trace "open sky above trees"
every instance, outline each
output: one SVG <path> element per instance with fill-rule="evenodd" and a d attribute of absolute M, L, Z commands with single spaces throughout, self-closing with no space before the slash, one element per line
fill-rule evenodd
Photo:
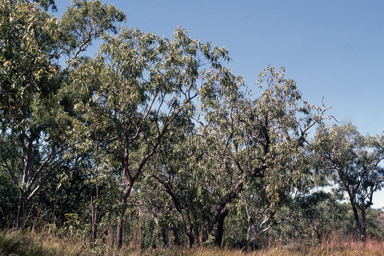
<path fill-rule="evenodd" d="M 324 105 L 334 107 L 328 113 L 333 115 L 341 122 L 351 122 L 358 127 L 360 133 L 374 135 L 383 133 L 384 87 L 384 1 L 374 0 L 366 2 L 360 1 L 236 1 L 211 0 L 207 1 L 182 1 L 170 0 L 156 1 L 145 0 L 141 1 L 106 1 L 127 13 L 127 20 L 124 26 L 136 27 L 145 32 L 153 32 L 160 36 L 171 37 L 174 30 L 179 26 L 188 30 L 190 38 L 200 38 L 201 42 L 211 41 L 212 45 L 225 46 L 232 60 L 227 66 L 232 70 L 234 75 L 242 74 L 249 88 L 258 96 L 260 91 L 254 84 L 260 72 L 269 65 L 286 68 L 286 77 L 294 79 L 305 100 L 312 104 L 321 105 L 321 100 L 324 95 Z M 384 191 L 375 194 L 373 208 L 384 208 Z M 70 3 L 69 0 L 55 1 L 59 12 L 53 14 L 60 17 Z M 97 52 L 97 44 L 85 54 L 90 55 L 90 51 Z"/>

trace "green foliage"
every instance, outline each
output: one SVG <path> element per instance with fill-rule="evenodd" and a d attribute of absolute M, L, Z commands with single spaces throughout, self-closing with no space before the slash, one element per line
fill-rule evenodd
<path fill-rule="evenodd" d="M 61 49 L 67 49 L 74 41 L 68 43 L 63 35 L 74 33 L 86 33 L 82 31 L 74 31 L 80 27 L 68 27 L 69 21 L 64 20 L 60 22 L 35 4 L 28 1 L 2 1 L 0 8 L 1 15 L 0 30 L 0 72 L 2 76 L 0 83 L 1 146 L 1 166 L 5 168 L 11 176 L 13 181 L 20 189 L 17 223 L 17 228 L 22 227 L 25 210 L 29 203 L 54 172 L 74 170 L 81 156 L 76 154 L 71 150 L 67 141 L 74 114 L 72 100 L 61 88 L 63 82 L 67 82 L 67 70 L 61 71 L 57 61 L 61 53 Z M 88 20 L 100 30 L 95 34 L 88 35 L 88 44 L 101 33 L 113 30 L 112 22 L 124 19 L 122 12 L 114 8 L 109 8 L 109 14 L 104 14 L 100 8 L 104 6 L 97 1 L 89 2 L 84 1 L 68 11 L 80 18 Z M 54 1 L 43 1 L 46 7 Z M 84 29 L 88 24 L 83 24 Z"/>
<path fill-rule="evenodd" d="M 220 92 L 233 88 L 237 89 L 238 85 L 227 80 L 227 76 L 217 75 L 223 73 L 229 75 L 229 70 L 222 67 L 221 62 L 228 60 L 227 50 L 217 47 L 211 49 L 209 44 L 203 44 L 196 40 L 189 38 L 186 30 L 176 30 L 173 40 L 159 37 L 151 33 L 144 33 L 137 29 L 122 29 L 118 36 L 114 37 L 105 35 L 99 52 L 94 58 L 87 60 L 80 60 L 75 64 L 76 68 L 71 73 L 72 89 L 81 92 L 81 98 L 75 107 L 82 117 L 75 124 L 73 145 L 81 152 L 88 151 L 92 146 L 97 153 L 93 160 L 103 159 L 102 165 L 113 173 L 121 175 L 125 186 L 121 201 L 122 205 L 119 223 L 123 220 L 126 204 L 135 183 L 140 180 L 144 168 L 162 143 L 173 130 L 179 127 L 184 127 L 183 133 L 193 127 L 191 120 L 195 112 L 199 96 L 203 98 L 209 96 L 207 92 L 214 84 L 216 92 Z"/>
<path fill-rule="evenodd" d="M 12 180 L 7 170 L 1 167 L 0 168 L 0 228 L 3 229 L 12 226 L 12 219 L 16 216 L 17 212 L 17 207 L 19 194 L 19 190 Z"/>
<path fill-rule="evenodd" d="M 60 67 L 55 63 L 58 56 L 57 31 L 59 25 L 57 19 L 49 15 L 35 4 L 28 2 L 15 3 L 14 1 L 2 1 L 0 5 L 0 73 L 2 78 L 0 82 L 0 114 L 2 118 L 2 128 L 5 129 L 4 125 L 11 125 L 13 129 L 25 129 L 24 121 L 31 116 L 30 106 L 33 101 L 38 98 L 44 99 L 57 90 L 58 86 L 56 77 Z"/>
<path fill-rule="evenodd" d="M 289 244 L 293 243 L 304 244 L 311 246 L 322 244 L 331 244 L 336 236 L 343 240 L 349 240 L 356 229 L 356 225 L 352 208 L 350 204 L 337 202 L 335 194 L 326 193 L 321 191 L 298 199 L 290 208 L 296 208 L 298 214 L 293 218 L 283 223 L 279 226 L 269 232 L 267 239 L 273 239 L 284 244 Z M 383 230 L 377 217 L 379 213 L 377 210 L 369 209 L 366 216 L 367 226 L 367 233 L 368 237 L 374 237 L 381 238 L 377 234 L 382 234 Z M 287 214 L 288 209 L 284 209 L 278 213 L 278 218 Z"/>
<path fill-rule="evenodd" d="M 63 40 L 62 48 L 64 49 L 64 53 L 69 57 L 73 54 L 72 58 L 70 60 L 76 59 L 79 55 L 79 53 L 84 51 L 91 45 L 93 41 L 101 37 L 103 34 L 108 32 L 117 33 L 116 23 L 124 21 L 126 18 L 126 14 L 112 5 L 106 6 L 108 5 L 102 3 L 98 0 L 91 1 L 81 0 L 73 0 L 68 10 L 64 13 L 60 25 L 63 37 L 60 39 Z"/>
<path fill-rule="evenodd" d="M 378 136 L 374 137 L 368 136 L 361 136 L 352 124 L 342 125 L 343 126 L 322 127 L 318 130 L 312 146 L 316 160 L 317 168 L 326 175 L 329 175 L 330 179 L 336 184 L 336 191 L 342 194 L 346 194 L 351 204 L 353 212 L 359 239 L 363 240 L 367 237 L 366 230 L 367 225 L 366 220 L 366 212 L 372 204 L 373 194 L 377 191 L 381 190 L 384 185 L 384 170 L 380 165 L 383 158 L 382 144 L 383 138 Z"/>
<path fill-rule="evenodd" d="M 46 12 L 49 6 L 55 9 L 53 0 L 20 1 L 2 0 L 0 4 L 0 104 L 1 127 L 0 140 L 0 227 L 6 227 L 14 216 L 17 228 L 44 229 L 57 236 L 85 242 L 93 254 L 109 254 L 131 243 L 134 252 L 150 254 L 168 254 L 163 249 L 181 246 L 212 245 L 256 249 L 274 241 L 284 244 L 315 245 L 328 243 L 337 232 L 346 238 L 356 228 L 360 238 L 370 236 L 383 237 L 383 224 L 377 219 L 379 213 L 371 208 L 373 194 L 383 187 L 383 136 L 361 136 L 352 125 L 326 127 L 322 121 L 333 117 L 323 115 L 329 108 L 318 108 L 304 101 L 295 81 L 285 78 L 284 69 L 278 70 L 271 66 L 262 71 L 256 83 L 262 91 L 259 96 L 249 93 L 242 76 L 235 76 L 224 64 L 229 61 L 228 50 L 190 38 L 186 30 L 176 29 L 172 38 L 165 38 L 133 28 L 119 28 L 117 24 L 127 17 L 122 11 L 97 1 L 74 0 L 60 21 Z M 4 233 L 5 239 L 0 240 L 1 251 L 7 253 L 20 253 L 18 247 L 31 254 L 41 254 L 44 247 L 25 249 L 24 244 L 32 244 L 32 240 L 21 240 Z M 79 57 L 97 39 L 103 40 L 99 52 L 93 57 Z M 314 191 L 328 184 L 334 184 L 336 195 Z M 315 138 L 308 144 L 308 132 L 319 125 Z M 63 68 L 58 65 L 58 59 L 66 56 L 68 66 Z M 347 191 L 350 204 L 338 202 Z M 209 253 L 218 253 L 219 249 L 208 249 Z M 48 248 L 48 254 L 57 252 Z"/>

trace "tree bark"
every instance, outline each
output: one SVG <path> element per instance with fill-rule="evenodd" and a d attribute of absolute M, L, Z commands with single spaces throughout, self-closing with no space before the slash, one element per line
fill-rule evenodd
<path fill-rule="evenodd" d="M 362 229 L 361 233 L 362 233 L 361 241 L 365 242 L 366 240 L 367 235 L 366 232 L 366 225 L 367 227 L 366 218 L 366 211 L 365 213 L 366 208 L 364 208 L 364 204 L 361 209 L 362 217 Z"/>
<path fill-rule="evenodd" d="M 175 245 L 179 246 L 181 245 L 178 233 L 178 228 L 175 226 L 174 225 L 172 229 L 173 231 L 175 239 L 174 237 L 175 240 L 174 241 Z"/>
<path fill-rule="evenodd" d="M 122 247 L 123 239 L 123 221 L 127 206 L 127 200 L 130 194 L 133 184 L 134 183 L 132 183 L 128 185 L 124 191 L 123 196 L 121 201 L 122 205 L 122 207 L 120 211 L 120 216 L 118 217 L 117 228 L 117 247 L 120 249 Z"/>
<path fill-rule="evenodd" d="M 215 239 L 215 243 L 217 246 L 221 246 L 222 245 L 222 241 L 224 230 L 224 222 L 225 218 L 228 214 L 228 209 L 226 205 L 224 208 L 225 209 L 222 209 L 218 217 L 217 226 L 216 236 Z"/>
<path fill-rule="evenodd" d="M 350 195 L 350 200 L 352 207 L 353 211 L 356 224 L 357 231 L 358 233 L 358 237 L 361 242 L 363 239 L 362 229 L 358 214 L 356 207 L 356 205 L 353 199 L 353 197 L 352 199 Z"/>
<path fill-rule="evenodd" d="M 28 202 L 25 198 L 21 197 L 20 200 L 20 202 L 18 208 L 18 213 L 16 222 L 15 226 L 16 230 L 17 230 L 21 229 L 24 224 L 25 220 L 25 209 L 28 203 Z"/>
<path fill-rule="evenodd" d="M 126 208 L 127 207 L 123 206 L 121 211 L 120 212 L 120 216 L 118 217 L 117 228 L 117 240 L 116 238 L 117 243 L 117 247 L 120 249 L 122 247 L 123 237 L 123 220 Z"/>
<path fill-rule="evenodd" d="M 94 243 L 97 237 L 97 226 L 99 221 L 98 216 L 98 206 L 93 204 L 93 194 L 92 185 L 90 186 L 91 200 L 91 215 L 92 235 L 93 243 Z M 96 179 L 96 196 L 95 194 L 96 199 L 99 199 L 98 187 L 98 183 Z"/>

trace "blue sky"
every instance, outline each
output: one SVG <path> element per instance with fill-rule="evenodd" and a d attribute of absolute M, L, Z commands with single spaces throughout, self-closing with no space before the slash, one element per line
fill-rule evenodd
<path fill-rule="evenodd" d="M 199 38 L 202 42 L 210 41 L 213 45 L 224 46 L 228 49 L 232 61 L 227 65 L 235 75 L 242 74 L 251 90 L 257 93 L 259 90 L 254 84 L 260 72 L 269 65 L 286 68 L 286 77 L 295 80 L 305 100 L 312 104 L 321 105 L 321 100 L 324 95 L 324 105 L 333 107 L 328 113 L 333 115 L 341 122 L 352 122 L 362 134 L 381 134 L 384 130 L 383 120 L 384 114 L 384 1 L 380 0 L 361 1 L 349 0 L 324 0 L 320 1 L 310 0 L 161 0 L 126 0 L 124 1 L 103 1 L 123 10 L 127 15 L 127 21 L 122 25 L 128 27 L 136 27 L 145 32 L 153 32 L 160 36 L 171 37 L 178 25 L 187 30 L 193 39 Z M 384 207 L 384 191 L 374 194 L 374 207 Z M 53 14 L 60 16 L 71 2 L 67 0 L 57 0 L 58 12 Z"/>

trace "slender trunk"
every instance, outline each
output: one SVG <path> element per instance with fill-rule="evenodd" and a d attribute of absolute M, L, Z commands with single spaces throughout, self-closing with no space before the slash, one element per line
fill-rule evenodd
<path fill-rule="evenodd" d="M 181 245 L 178 233 L 178 229 L 175 225 L 172 229 L 174 234 L 175 239 L 174 241 L 175 245 L 179 246 Z"/>
<path fill-rule="evenodd" d="M 217 230 L 215 240 L 215 244 L 219 246 L 221 246 L 224 229 L 224 222 L 225 218 L 228 214 L 228 211 L 227 204 L 232 202 L 243 190 L 243 180 L 239 180 L 235 186 L 233 191 L 228 198 L 227 198 L 216 206 L 214 217 L 214 222 L 211 224 L 217 223 Z M 212 231 L 213 225 L 208 228 L 210 228 L 209 233 Z"/>
<path fill-rule="evenodd" d="M 123 224 L 124 216 L 126 211 L 127 205 L 126 205 L 128 197 L 129 197 L 133 184 L 134 183 L 131 183 L 127 185 L 125 190 L 124 191 L 123 196 L 121 201 L 122 205 L 122 207 L 120 211 L 120 216 L 118 217 L 117 228 L 117 247 L 120 248 L 122 247 L 123 239 Z"/>
<path fill-rule="evenodd" d="M 213 218 L 210 220 L 207 226 L 207 238 L 208 240 L 209 236 L 213 230 L 214 224 L 218 223 L 217 224 L 217 229 L 215 239 L 215 244 L 219 246 L 221 246 L 224 229 L 224 220 L 228 213 L 227 204 L 226 202 L 222 202 L 217 204 Z"/>
<path fill-rule="evenodd" d="M 365 242 L 366 240 L 367 235 L 366 232 L 366 225 L 367 227 L 366 219 L 366 211 L 365 213 L 366 208 L 364 208 L 364 204 L 361 209 L 362 219 L 362 232 L 361 230 L 362 234 L 361 241 Z"/>
<path fill-rule="evenodd" d="M 224 231 L 224 222 L 225 218 L 228 214 L 228 208 L 225 206 L 223 210 L 220 213 L 218 217 L 217 226 L 216 236 L 215 239 L 215 243 L 217 246 L 221 246 L 222 242 L 223 235 Z"/>
<path fill-rule="evenodd" d="M 127 207 L 123 206 L 121 211 L 120 212 L 120 216 L 118 217 L 117 228 L 117 244 L 118 248 L 120 248 L 122 247 L 123 239 L 123 220 L 126 208 Z"/>
<path fill-rule="evenodd" d="M 163 248 L 168 248 L 169 240 L 168 231 L 167 229 L 163 229 L 162 227 L 161 231 L 161 235 L 163 244 Z"/>
<path fill-rule="evenodd" d="M 93 203 L 93 198 L 92 183 L 90 183 L 91 201 L 92 219 L 92 237 L 94 244 L 97 237 L 97 232 L 98 218 L 97 213 L 98 215 L 98 205 L 95 206 Z M 96 181 L 95 185 L 96 185 L 96 193 L 95 196 L 97 201 L 99 199 L 98 182 L 98 165 L 95 170 L 96 180 L 94 181 Z M 99 139 L 97 135 L 96 136 L 96 151 L 98 155 L 98 148 Z"/>
<path fill-rule="evenodd" d="M 213 229 L 214 224 L 211 218 L 210 220 L 209 218 L 208 223 L 209 224 L 207 224 L 205 232 L 204 239 L 203 241 L 206 242 L 209 240 L 209 236 L 211 233 Z"/>
<path fill-rule="evenodd" d="M 28 202 L 27 201 L 23 196 L 22 198 L 21 196 L 20 201 L 18 208 L 18 213 L 15 228 L 17 229 L 15 230 L 20 230 L 24 224 L 25 220 L 25 209 L 27 205 Z"/>
<path fill-rule="evenodd" d="M 192 248 L 195 238 L 193 232 L 193 225 L 190 219 L 189 220 L 188 212 L 187 214 L 189 225 L 187 224 L 187 220 L 186 220 L 182 211 L 181 205 L 177 198 L 172 194 L 173 195 L 172 197 L 176 206 L 177 211 L 179 212 L 179 216 L 186 234 L 188 236 L 189 242 L 189 248 Z"/>
<path fill-rule="evenodd" d="M 93 202 L 93 197 L 92 184 L 90 188 L 91 198 L 91 215 L 92 235 L 93 242 L 95 242 L 95 241 L 97 237 L 97 233 L 98 217 L 98 208 L 97 204 L 96 207 Z M 96 182 L 96 199 L 98 199 L 98 185 Z"/>
<path fill-rule="evenodd" d="M 251 240 L 250 236 L 252 224 L 251 221 L 251 217 L 248 210 L 248 206 L 246 206 L 245 209 L 246 209 L 247 217 L 248 226 L 247 231 L 247 250 L 251 250 L 251 246 L 250 242 Z"/>
<path fill-rule="evenodd" d="M 205 238 L 207 242 L 209 239 L 209 237 L 213 230 L 215 224 L 218 223 L 220 215 L 224 208 L 226 208 L 226 203 L 221 202 L 223 203 L 217 203 L 216 208 L 214 214 L 210 220 L 208 222 L 206 230 L 206 236 Z M 216 241 L 217 239 L 215 240 L 215 244 L 217 244 Z M 216 233 L 216 238 L 217 238 L 217 234 Z M 224 217 L 225 219 L 225 216 Z"/>
<path fill-rule="evenodd" d="M 356 205 L 353 199 L 353 198 L 350 197 L 350 201 L 352 206 L 353 211 L 356 224 L 357 232 L 358 232 L 358 236 L 359 240 L 362 240 L 363 238 L 362 229 L 358 214 L 356 207 Z"/>
<path fill-rule="evenodd" d="M 189 248 L 193 248 L 192 247 L 194 243 L 194 237 L 193 232 L 189 231 L 187 234 L 189 239 Z"/>
<path fill-rule="evenodd" d="M 96 229 L 95 212 L 95 208 L 93 202 L 92 188 L 91 190 L 90 188 L 91 192 L 91 218 L 92 234 L 92 239 L 94 244 L 96 237 Z"/>
<path fill-rule="evenodd" d="M 32 166 L 33 150 L 33 140 L 31 137 L 27 137 L 27 142 L 25 146 L 26 150 L 26 154 L 23 155 L 23 169 L 22 184 L 27 185 L 29 181 L 31 173 Z M 25 190 L 29 191 L 28 190 L 28 186 L 24 188 L 20 187 L 20 202 L 19 202 L 17 218 L 16 223 L 16 230 L 17 230 L 21 229 L 24 224 L 25 220 L 24 221 L 25 215 L 25 209 L 28 203 L 26 194 Z M 23 131 L 20 136 L 20 141 L 23 146 L 24 143 L 24 139 L 26 136 L 24 131 Z"/>
<path fill-rule="evenodd" d="M 166 191 L 171 197 L 174 205 L 176 209 L 179 214 L 180 221 L 181 221 L 185 232 L 189 240 L 189 248 L 192 248 L 193 245 L 195 240 L 194 232 L 193 231 L 194 227 L 193 223 L 190 218 L 190 216 L 187 211 L 185 216 L 184 216 L 182 204 L 179 199 L 174 192 L 169 184 L 163 184 L 161 180 L 154 176 L 166 189 Z"/>

